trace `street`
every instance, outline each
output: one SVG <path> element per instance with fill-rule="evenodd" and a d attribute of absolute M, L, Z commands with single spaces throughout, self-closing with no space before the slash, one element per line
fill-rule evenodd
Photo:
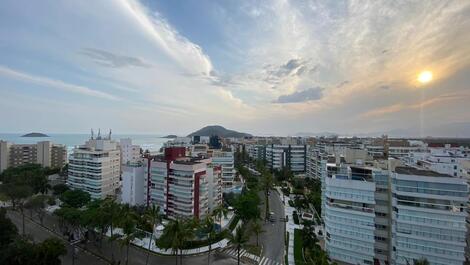
<path fill-rule="evenodd" d="M 285 240 L 284 235 L 285 231 L 285 223 L 282 219 L 285 217 L 284 212 L 284 207 L 281 200 L 279 194 L 275 190 L 271 190 L 269 198 L 269 211 L 274 213 L 275 222 L 266 222 L 263 229 L 265 232 L 260 235 L 260 241 L 263 246 L 263 251 L 262 255 L 275 261 L 282 264 L 284 261 Z M 262 207 L 262 213 L 264 213 L 264 205 L 260 207 Z"/>
<path fill-rule="evenodd" d="M 116 242 L 110 242 L 105 240 L 101 249 L 93 243 L 88 243 L 86 246 L 80 245 L 80 249 L 75 253 L 75 265 L 108 264 L 114 251 L 115 260 L 121 260 L 121 264 L 125 263 L 126 248 L 121 246 Z M 25 229 L 26 233 L 32 236 L 35 241 L 39 242 L 51 237 L 63 238 L 59 235 L 34 222 L 27 216 L 25 219 Z M 138 265 L 145 264 L 147 253 L 142 249 L 132 246 L 129 251 L 129 264 L 134 265 Z M 213 251 L 211 254 L 212 265 L 231 265 L 236 264 L 236 260 L 223 253 Z M 159 256 L 150 254 L 149 264 L 170 265 L 174 265 L 177 259 L 173 256 Z M 208 264 L 207 253 L 196 256 L 188 256 L 183 258 L 183 264 L 191 265 L 194 264 Z M 22 222 L 20 213 L 9 211 L 8 216 L 18 228 L 19 233 L 21 233 Z M 72 248 L 68 242 L 64 241 L 67 247 L 67 255 L 61 258 L 63 264 L 69 265 L 72 264 Z M 44 219 L 44 225 L 50 228 L 58 227 L 55 216 L 46 215 Z M 82 250 L 86 247 L 87 251 Z"/>

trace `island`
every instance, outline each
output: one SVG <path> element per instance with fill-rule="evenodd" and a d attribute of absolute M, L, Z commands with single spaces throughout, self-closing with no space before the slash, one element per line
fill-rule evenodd
<path fill-rule="evenodd" d="M 33 132 L 31 133 L 25 134 L 20 137 L 49 137 L 48 135 L 41 133 Z"/>
<path fill-rule="evenodd" d="M 177 138 L 177 135 L 173 135 L 172 134 L 165 136 L 164 136 L 160 138 L 165 138 L 172 139 Z"/>

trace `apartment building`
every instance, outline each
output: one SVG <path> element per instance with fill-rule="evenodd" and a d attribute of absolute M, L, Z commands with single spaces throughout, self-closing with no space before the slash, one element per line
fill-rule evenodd
<path fill-rule="evenodd" d="M 67 162 L 67 150 L 65 145 L 54 144 L 49 141 L 41 141 L 34 144 L 16 144 L 0 140 L 0 173 L 10 167 L 16 167 L 27 164 L 39 164 L 45 167 L 56 168 L 62 168 Z"/>
<path fill-rule="evenodd" d="M 144 170 L 144 174 L 146 179 L 144 185 L 144 193 L 148 204 L 154 204 L 160 206 L 162 212 L 170 218 L 204 218 L 211 210 L 208 206 L 215 207 L 221 202 L 221 169 L 216 167 L 212 167 L 210 158 L 206 159 L 194 158 L 186 157 L 184 147 L 172 147 L 170 148 L 165 148 L 163 156 L 149 157 L 145 159 L 147 164 Z"/>
<path fill-rule="evenodd" d="M 467 228 L 466 224 L 468 195 L 468 186 L 466 180 L 428 170 L 409 167 L 397 167 L 391 175 L 392 179 L 393 233 L 393 258 L 396 264 L 405 265 L 411 263 L 416 259 L 424 257 L 433 265 L 461 265 L 465 260 L 465 252 Z"/>
<path fill-rule="evenodd" d="M 145 181 L 144 176 L 144 170 L 145 168 L 143 159 L 141 156 L 140 151 L 141 149 L 139 145 L 132 144 L 132 141 L 129 137 L 124 139 L 120 139 L 119 146 L 121 154 L 121 177 L 122 181 L 121 198 L 121 202 L 132 205 L 145 205 L 144 186 Z"/>
<path fill-rule="evenodd" d="M 111 140 L 111 134 L 107 137 L 102 138 L 99 133 L 97 138 L 92 137 L 83 145 L 75 147 L 69 158 L 69 167 L 68 171 L 67 185 L 73 189 L 79 189 L 88 192 L 93 199 L 102 199 L 108 196 L 115 196 L 120 187 L 121 163 L 121 158 L 120 149 L 117 142 Z"/>
<path fill-rule="evenodd" d="M 230 149 L 216 149 L 212 151 L 211 157 L 212 159 L 212 164 L 216 166 L 221 166 L 222 185 L 225 190 L 230 189 L 233 185 L 235 177 L 236 172 L 235 167 L 234 152 Z"/>
<path fill-rule="evenodd" d="M 388 176 L 388 172 L 381 169 L 354 165 L 328 163 L 327 168 L 327 173 L 325 181 L 325 199 L 324 214 L 326 237 L 325 247 L 331 259 L 351 264 L 389 264 L 390 260 L 390 212 Z"/>
<path fill-rule="evenodd" d="M 295 174 L 302 174 L 306 172 L 307 160 L 307 145 L 284 145 L 273 144 L 266 146 L 266 161 L 268 166 L 272 169 L 281 170 L 279 169 L 287 168 Z"/>
<path fill-rule="evenodd" d="M 128 138 L 122 138 L 124 139 L 120 139 L 119 145 L 121 156 L 121 165 L 125 165 L 129 163 L 135 163 L 139 161 L 141 157 L 140 151 L 141 149 L 139 145 L 136 145 L 132 144 L 132 139 Z"/>

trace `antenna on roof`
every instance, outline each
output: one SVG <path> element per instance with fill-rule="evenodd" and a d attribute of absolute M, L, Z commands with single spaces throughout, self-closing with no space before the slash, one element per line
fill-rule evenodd
<path fill-rule="evenodd" d="M 99 127 L 97 139 L 100 140 L 101 138 L 100 128 Z"/>
<path fill-rule="evenodd" d="M 94 138 L 94 132 L 92 127 L 91 129 L 91 140 L 95 139 Z"/>
<path fill-rule="evenodd" d="M 112 130 L 110 128 L 108 138 L 110 141 L 111 139 Z"/>

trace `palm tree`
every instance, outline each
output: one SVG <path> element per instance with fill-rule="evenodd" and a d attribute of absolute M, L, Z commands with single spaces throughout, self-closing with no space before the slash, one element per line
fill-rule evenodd
<path fill-rule="evenodd" d="M 262 225 L 257 221 L 256 221 L 253 223 L 252 230 L 255 234 L 256 236 L 256 245 L 258 248 L 259 244 L 259 235 L 264 232 L 266 232 L 263 229 Z"/>
<path fill-rule="evenodd" d="M 193 239 L 194 239 L 195 234 L 195 230 L 199 227 L 199 223 L 197 219 L 188 219 L 183 222 L 182 230 L 179 236 L 180 238 L 180 264 L 182 264 L 183 260 L 183 248 L 185 245 L 185 243 Z"/>
<path fill-rule="evenodd" d="M 207 233 L 208 244 L 209 242 L 208 261 L 208 265 L 210 265 L 210 258 L 212 242 L 217 234 L 216 232 L 214 220 L 213 221 L 212 217 L 208 216 L 205 220 L 204 224 L 204 228 L 206 235 Z"/>
<path fill-rule="evenodd" d="M 120 238 L 122 244 L 127 246 L 126 253 L 126 265 L 128 264 L 129 258 L 129 252 L 130 244 L 137 236 L 138 238 L 140 234 L 136 228 L 139 216 L 130 208 L 128 204 L 127 204 L 122 207 L 118 221 L 117 225 L 118 224 L 123 228 L 124 236 Z"/>
<path fill-rule="evenodd" d="M 162 218 L 162 216 L 160 212 L 160 207 L 153 204 L 151 205 L 153 206 L 148 207 L 145 212 L 144 217 L 152 229 L 148 247 L 148 250 L 145 264 L 147 265 L 149 260 L 151 244 L 154 236 L 154 232 L 156 224 L 160 223 Z"/>
<path fill-rule="evenodd" d="M 113 231 L 116 226 L 118 223 L 118 218 L 120 214 L 121 210 L 121 205 L 115 202 L 114 199 L 110 198 L 106 198 L 103 202 L 103 210 L 105 218 L 106 220 L 107 218 L 109 226 L 110 232 L 110 237 L 109 239 L 111 242 L 116 240 L 119 237 L 114 235 Z M 114 261 L 114 254 L 113 247 L 111 251 L 112 256 L 111 259 L 113 263 Z"/>
<path fill-rule="evenodd" d="M 234 236 L 231 232 L 229 235 L 229 240 L 231 244 L 232 244 L 236 247 L 237 251 L 237 259 L 238 263 L 236 264 L 240 265 L 240 252 L 241 248 L 245 245 L 248 240 L 245 235 L 245 233 L 244 228 L 240 227 L 239 226 L 236 230 L 235 235 Z"/>
<path fill-rule="evenodd" d="M 229 210 L 222 205 L 220 205 L 213 210 L 213 215 L 219 220 L 220 224 L 220 230 L 222 230 L 222 217 L 227 218 L 228 211 Z"/>
<path fill-rule="evenodd" d="M 265 194 L 265 219 L 266 221 L 269 217 L 269 191 L 272 186 L 273 182 L 272 175 L 271 173 L 264 170 L 262 174 L 263 174 L 263 186 Z"/>
<path fill-rule="evenodd" d="M 182 234 L 183 228 L 183 223 L 176 219 L 176 220 L 171 221 L 166 225 L 162 235 L 160 238 L 161 246 L 162 244 L 165 249 L 167 249 L 171 248 L 173 253 L 175 254 L 176 260 L 176 265 L 178 265 L 178 251 L 180 247 L 180 235 Z"/>

